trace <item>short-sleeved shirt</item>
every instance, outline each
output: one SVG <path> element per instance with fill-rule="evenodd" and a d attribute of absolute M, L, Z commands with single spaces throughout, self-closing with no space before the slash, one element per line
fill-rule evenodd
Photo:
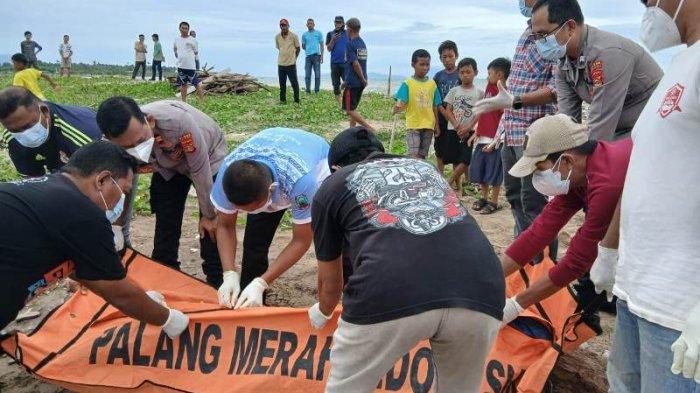
<path fill-rule="evenodd" d="M 337 33 L 340 35 L 336 40 L 333 47 L 330 52 L 331 52 L 331 64 L 345 64 L 345 56 L 346 46 L 348 39 L 347 33 L 344 29 L 339 33 L 333 30 L 328 32 L 326 36 L 326 45 L 329 45 L 334 35 Z"/>
<path fill-rule="evenodd" d="M 163 61 L 164 59 L 164 55 L 162 49 L 162 45 L 159 40 L 154 43 L 153 52 L 153 60 L 156 61 Z"/>
<path fill-rule="evenodd" d="M 59 47 L 59 51 L 62 57 L 65 58 L 69 57 L 73 55 L 72 46 L 70 43 L 61 43 Z"/>
<path fill-rule="evenodd" d="M 573 237 L 565 255 L 549 273 L 549 277 L 554 284 L 561 287 L 582 276 L 590 269 L 597 256 L 597 246 L 606 233 L 614 212 L 621 197 L 632 148 L 632 141 L 628 138 L 615 142 L 598 142 L 594 152 L 588 157 L 586 171 L 587 185 L 571 189 L 568 194 L 557 196 L 550 201 L 525 232 L 521 233 L 506 251 L 507 255 L 522 266 L 530 261 L 549 244 L 554 240 L 561 229 L 580 210 L 586 207 L 586 217 L 582 226 Z"/>
<path fill-rule="evenodd" d="M 37 69 L 33 68 L 24 68 L 26 69 L 16 72 L 13 77 L 13 81 L 12 86 L 18 86 L 23 87 L 32 92 L 35 96 L 41 100 L 46 100 L 46 99 L 39 85 L 39 78 L 42 76 L 43 72 Z"/>
<path fill-rule="evenodd" d="M 466 88 L 460 85 L 451 89 L 445 99 L 445 102 L 453 107 L 453 114 L 458 124 L 454 125 L 448 122 L 448 129 L 453 130 L 459 126 L 467 123 L 473 115 L 473 108 L 477 101 L 483 98 L 484 92 L 476 87 Z"/>
<path fill-rule="evenodd" d="M 302 34 L 302 43 L 305 48 L 305 52 L 306 56 L 316 55 L 320 54 L 320 45 L 323 45 L 323 36 L 321 32 L 315 29 L 311 31 L 307 31 Z"/>
<path fill-rule="evenodd" d="M 177 36 L 174 42 L 174 47 L 177 53 L 177 67 L 181 69 L 190 70 L 195 70 L 196 66 L 195 55 L 198 51 L 198 44 L 195 38 L 189 36 L 187 37 Z"/>
<path fill-rule="evenodd" d="M 37 61 L 36 53 L 36 49 L 42 50 L 42 48 L 37 42 L 33 41 L 28 41 L 24 40 L 20 42 L 21 53 L 26 56 L 29 61 Z"/>
<path fill-rule="evenodd" d="M 312 206 L 315 251 L 319 261 L 334 261 L 342 255 L 353 264 L 353 272 L 344 288 L 342 319 L 357 324 L 373 324 L 408 316 L 434 309 L 456 307 L 482 312 L 500 320 L 505 299 L 503 274 L 497 257 L 490 243 L 441 174 L 429 163 L 422 160 L 379 154 L 357 164 L 342 168 L 328 178 L 317 193 Z"/>
<path fill-rule="evenodd" d="M 442 103 L 441 97 L 435 81 L 427 77 L 420 79 L 412 77 L 405 80 L 400 87 L 395 95 L 395 99 L 406 104 L 406 127 L 409 129 L 434 129 L 436 120 L 434 108 L 438 106 Z"/>
<path fill-rule="evenodd" d="M 273 181 L 277 186 L 272 197 L 272 204 L 266 212 L 273 212 L 286 209 L 291 206 L 293 224 L 306 224 L 311 222 L 311 202 L 319 186 L 330 173 L 327 160 L 329 145 L 322 137 L 302 130 L 285 128 L 271 128 L 259 132 L 241 145 L 225 158 L 219 169 L 211 195 L 211 200 L 218 211 L 229 214 L 237 212 L 237 207 L 228 200 L 223 189 L 223 180 L 225 171 L 233 162 L 244 159 L 252 160 L 266 165 L 272 173 Z"/>
<path fill-rule="evenodd" d="M 556 66 L 556 61 L 549 60 L 542 57 L 537 48 L 535 41 L 530 38 L 532 32 L 529 19 L 528 26 L 518 41 L 512 63 L 511 70 L 508 80 L 509 91 L 515 96 L 519 96 L 536 91 L 543 88 L 547 88 L 556 93 L 555 78 L 553 73 Z M 501 135 L 505 134 L 505 141 L 507 146 L 523 146 L 527 129 L 534 121 L 542 117 L 556 113 L 557 107 L 554 103 L 526 106 L 521 109 L 505 109 L 499 125 L 498 134 Z"/>
<path fill-rule="evenodd" d="M 590 104 L 587 124 L 591 139 L 602 140 L 612 140 L 615 136 L 630 132 L 662 77 L 664 73 L 651 55 L 638 44 L 627 38 L 585 24 L 582 39 L 581 55 L 573 64 L 567 57 L 560 59 L 555 74 L 559 112 L 569 115 L 581 122 L 582 102 Z"/>
<path fill-rule="evenodd" d="M 298 36 L 294 32 L 289 31 L 285 38 L 280 32 L 275 37 L 276 48 L 278 49 L 278 66 L 288 66 L 296 64 L 297 56 L 296 50 L 301 47 Z"/>
<path fill-rule="evenodd" d="M 146 60 L 146 51 L 147 49 L 146 44 L 140 41 L 136 41 L 135 44 L 135 61 L 138 62 L 145 62 Z"/>
<path fill-rule="evenodd" d="M 197 193 L 200 211 L 207 218 L 215 218 L 216 212 L 209 198 L 213 185 L 213 177 L 216 173 L 228 150 L 224 135 L 217 123 L 210 117 L 196 108 L 186 103 L 175 100 L 165 100 L 154 102 L 141 107 L 143 114 L 155 117 L 155 125 L 153 129 L 155 140 L 151 159 L 148 165 L 141 168 L 141 172 L 150 170 L 158 172 L 164 179 L 169 180 L 176 174 L 182 174 L 190 178 Z"/>
<path fill-rule="evenodd" d="M 43 176 L 47 173 L 55 172 L 68 162 L 71 155 L 81 147 L 102 138 L 102 134 L 97 124 L 95 112 L 91 108 L 60 105 L 45 101 L 42 105 L 47 105 L 51 114 L 48 139 L 45 143 L 35 148 L 25 147 L 15 140 L 9 131 L 3 130 L 0 134 L 3 143 L 7 145 L 10 157 L 17 170 L 21 175 L 31 177 Z"/>
<path fill-rule="evenodd" d="M 478 121 L 477 130 L 479 137 L 478 143 L 482 144 L 491 142 L 496 134 L 499 123 L 503 113 L 503 110 L 496 110 L 481 114 Z M 494 97 L 499 93 L 497 85 L 489 82 L 484 93 L 484 99 Z"/>
<path fill-rule="evenodd" d="M 13 320 L 24 304 L 27 297 L 49 282 L 71 273 L 73 265 L 76 278 L 86 280 L 116 280 L 125 278 L 125 271 L 115 250 L 111 226 L 103 211 L 80 191 L 69 178 L 60 173 L 51 176 L 24 180 L 20 182 L 0 183 L 0 216 L 8 225 L 0 225 L 0 295 L 3 305 L 0 309 L 0 329 Z M 62 271 L 52 274 L 53 270 L 65 261 L 70 261 Z"/>
<path fill-rule="evenodd" d="M 458 70 L 456 68 L 451 73 L 446 70 L 442 70 L 436 73 L 433 79 L 437 86 L 439 92 L 444 104 L 445 98 L 449 92 L 452 88 L 460 85 L 461 83 Z"/>
<path fill-rule="evenodd" d="M 684 329 L 689 314 L 700 299 L 698 280 L 700 276 L 700 196 L 700 100 L 700 42 L 696 42 L 674 57 L 632 131 L 633 149 L 627 174 L 621 208 L 620 252 L 613 293 L 627 303 L 631 312 L 649 321 L 677 331 Z"/>
<path fill-rule="evenodd" d="M 356 61 L 358 61 L 361 67 L 365 80 L 368 80 L 367 69 L 367 61 L 368 55 L 367 48 L 362 38 L 356 36 L 356 38 L 349 40 L 346 45 L 345 60 L 346 64 L 345 75 L 345 83 L 347 87 L 354 88 L 362 88 L 361 78 L 357 74 L 352 64 Z"/>

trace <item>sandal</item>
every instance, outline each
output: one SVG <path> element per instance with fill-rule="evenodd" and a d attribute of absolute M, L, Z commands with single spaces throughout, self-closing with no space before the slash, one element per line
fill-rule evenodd
<path fill-rule="evenodd" d="M 486 215 L 491 214 L 501 209 L 501 206 L 495 203 L 491 202 L 487 202 L 487 204 L 481 210 L 480 214 Z"/>
<path fill-rule="evenodd" d="M 482 198 L 479 199 L 473 203 L 472 208 L 475 211 L 479 211 L 481 210 L 488 205 L 488 201 Z"/>

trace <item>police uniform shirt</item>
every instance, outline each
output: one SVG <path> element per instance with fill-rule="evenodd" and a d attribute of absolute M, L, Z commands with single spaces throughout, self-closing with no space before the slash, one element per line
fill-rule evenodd
<path fill-rule="evenodd" d="M 69 178 L 61 174 L 53 174 L 48 176 L 28 179 L 18 182 L 0 183 L 0 214 L 4 225 L 0 225 L 0 296 L 2 303 L 0 310 L 0 329 L 12 321 L 23 306 L 27 297 L 51 282 L 75 272 L 76 278 L 86 280 L 118 280 L 125 277 L 125 271 L 115 250 L 111 226 L 103 211 L 82 193 Z"/>
<path fill-rule="evenodd" d="M 49 137 L 45 143 L 35 148 L 29 148 L 22 145 L 13 138 L 12 134 L 7 130 L 3 130 L 0 138 L 8 147 L 10 157 L 16 169 L 21 175 L 29 177 L 36 177 L 55 172 L 65 165 L 72 154 L 81 147 L 102 138 L 102 134 L 96 122 L 96 114 L 91 108 L 60 105 L 49 102 L 43 102 L 50 109 L 50 116 Z"/>
<path fill-rule="evenodd" d="M 581 103 L 585 102 L 590 104 L 588 124 L 591 139 L 610 140 L 631 130 L 650 96 L 663 76 L 662 70 L 647 51 L 633 41 L 616 34 L 600 30 L 584 24 L 581 43 L 581 56 L 574 61 L 566 57 L 560 60 L 558 70 L 555 74 L 559 112 L 570 115 L 581 121 Z"/>
<path fill-rule="evenodd" d="M 209 198 L 213 184 L 213 178 L 227 152 L 227 145 L 223 134 L 220 128 L 212 118 L 190 105 L 180 101 L 170 100 L 164 100 L 148 104 L 141 107 L 143 113 L 154 117 L 156 122 L 154 130 L 155 141 L 152 156 L 149 165 L 141 168 L 140 172 L 151 171 L 157 171 L 166 181 L 171 179 L 177 173 L 187 176 L 191 179 L 197 193 L 200 211 L 206 218 L 212 218 L 216 216 L 216 212 Z"/>

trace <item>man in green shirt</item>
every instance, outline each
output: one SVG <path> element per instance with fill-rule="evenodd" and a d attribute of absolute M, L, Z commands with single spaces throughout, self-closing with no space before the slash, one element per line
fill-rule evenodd
<path fill-rule="evenodd" d="M 156 75 L 156 69 L 158 72 L 158 80 L 162 82 L 162 68 L 161 63 L 165 60 L 162 49 L 161 43 L 160 43 L 158 34 L 153 34 L 152 38 L 154 42 L 153 58 L 152 65 L 152 74 L 151 81 L 155 81 Z"/>

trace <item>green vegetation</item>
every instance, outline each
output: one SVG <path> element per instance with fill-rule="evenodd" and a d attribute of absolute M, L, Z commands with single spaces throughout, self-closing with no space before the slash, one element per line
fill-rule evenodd
<path fill-rule="evenodd" d="M 244 95 L 207 96 L 204 104 L 198 104 L 194 97 L 189 97 L 191 103 L 211 116 L 218 122 L 226 134 L 232 149 L 256 132 L 265 128 L 278 126 L 300 128 L 323 136 L 328 140 L 348 126 L 347 120 L 331 91 L 323 91 L 317 95 L 306 95 L 302 92 L 302 105 L 291 104 L 282 105 L 278 104 L 278 89 L 270 87 L 270 91 L 262 90 L 258 92 Z M 61 90 L 55 93 L 42 79 L 41 86 L 48 100 L 62 104 L 86 106 L 96 109 L 101 101 L 113 95 L 124 95 L 132 97 L 141 104 L 163 99 L 174 99 L 175 90 L 171 88 L 167 82 L 134 82 L 128 78 L 115 76 L 84 77 L 77 76 L 69 78 L 57 78 Z M 358 110 L 378 129 L 380 139 L 388 146 L 393 122 L 391 112 L 393 100 L 378 93 L 368 93 L 363 98 Z M 148 201 L 148 186 L 150 178 L 142 176 L 138 188 L 137 201 L 135 205 L 137 213 L 146 214 L 150 212 Z M 0 181 L 4 181 L 19 178 L 3 149 L 0 153 Z M 397 118 L 393 152 L 397 154 L 405 154 L 404 131 L 404 122 Z M 0 76 L 0 86 L 7 86 L 11 84 L 11 73 L 3 72 Z"/>
<path fill-rule="evenodd" d="M 72 63 L 71 72 L 74 75 L 126 75 L 130 76 L 133 70 L 134 66 L 133 64 L 118 65 L 110 64 L 103 64 L 95 62 L 91 63 Z M 53 74 L 57 74 L 61 64 L 57 62 L 54 63 L 38 61 L 38 68 L 43 71 Z M 0 65 L 0 72 L 13 72 L 12 64 L 8 62 Z M 163 67 L 164 74 L 176 73 L 176 68 L 172 67 Z M 150 75 L 150 62 L 148 68 L 148 75 Z"/>

